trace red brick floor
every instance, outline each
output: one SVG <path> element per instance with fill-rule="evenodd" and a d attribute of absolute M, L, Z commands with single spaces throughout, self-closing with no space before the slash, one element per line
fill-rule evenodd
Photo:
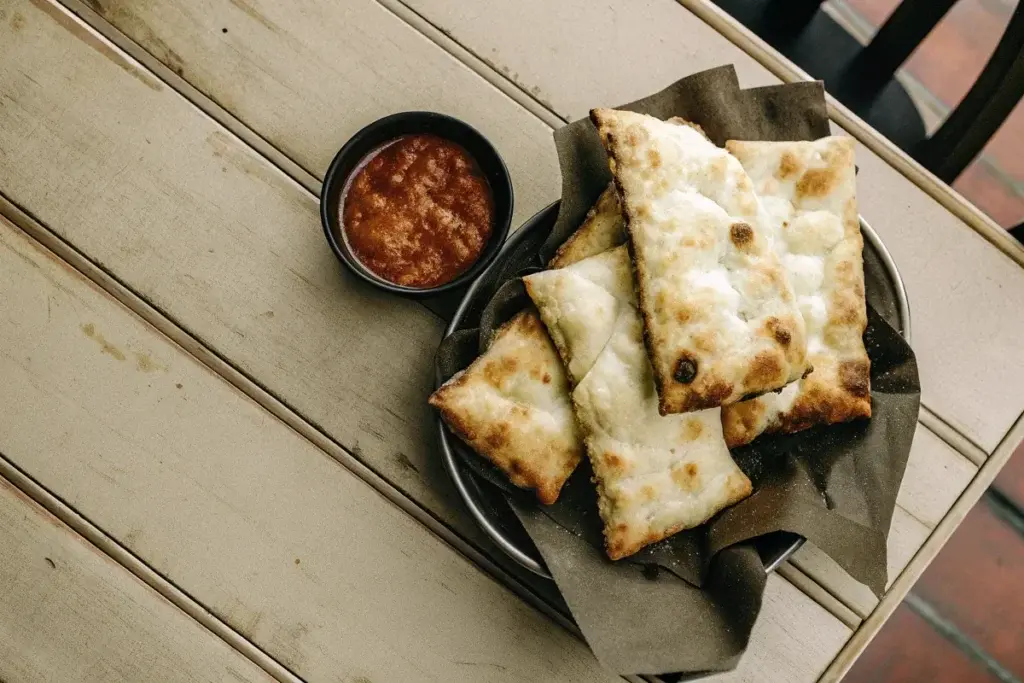
<path fill-rule="evenodd" d="M 1021 579 L 1024 568 L 1024 541 L 1017 530 L 993 511 L 994 502 L 984 498 L 968 515 L 950 540 L 914 587 L 912 592 L 925 601 L 943 618 L 953 624 L 959 631 L 1016 677 L 1024 678 L 1024 585 Z"/>
<path fill-rule="evenodd" d="M 864 654 L 858 659 L 843 681 L 847 683 L 999 683 L 999 679 L 984 666 L 959 649 L 935 630 L 928 622 L 904 603 L 896 610 Z"/>
<path fill-rule="evenodd" d="M 994 483 L 994 488 L 1019 508 L 1024 510 L 1024 444 L 1017 450 L 1006 466 L 1001 470 Z"/>
<path fill-rule="evenodd" d="M 855 664 L 843 683 L 954 681 L 1024 681 L 1024 516 L 1019 505 L 1024 502 L 1024 444 L 1020 445 L 988 493 L 968 515 L 912 590 L 911 595 L 898 609 Z"/>

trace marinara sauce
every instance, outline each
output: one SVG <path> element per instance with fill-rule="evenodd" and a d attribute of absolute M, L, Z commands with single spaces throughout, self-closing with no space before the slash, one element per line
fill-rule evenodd
<path fill-rule="evenodd" d="M 493 232 L 494 212 L 492 192 L 476 161 L 460 145 L 434 135 L 410 135 L 388 142 L 365 158 L 343 192 L 341 200 L 341 221 L 344 237 L 355 257 L 368 269 L 383 279 L 403 286 L 428 288 L 445 284 L 467 270 L 480 256 Z"/>

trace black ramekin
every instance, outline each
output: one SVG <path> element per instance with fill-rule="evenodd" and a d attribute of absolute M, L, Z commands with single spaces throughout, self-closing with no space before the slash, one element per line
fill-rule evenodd
<path fill-rule="evenodd" d="M 510 228 L 514 202 L 513 189 L 508 171 L 498 152 L 484 136 L 467 124 L 449 116 L 431 112 L 412 111 L 393 114 L 369 124 L 353 136 L 336 155 L 326 173 L 321 194 L 321 219 L 326 239 L 338 259 L 356 276 L 386 291 L 412 297 L 433 295 L 466 285 L 478 276 L 497 256 Z M 432 134 L 460 145 L 475 159 L 489 184 L 493 196 L 494 224 L 490 239 L 476 262 L 466 271 L 447 283 L 435 287 L 419 288 L 399 285 L 379 277 L 360 263 L 351 252 L 343 237 L 339 206 L 340 196 L 351 174 L 368 154 L 390 140 L 415 134 Z"/>

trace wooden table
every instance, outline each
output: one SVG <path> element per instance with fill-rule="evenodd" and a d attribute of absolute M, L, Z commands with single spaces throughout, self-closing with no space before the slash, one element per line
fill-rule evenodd
<path fill-rule="evenodd" d="M 556 197 L 560 188 L 550 130 L 598 105 L 629 101 L 690 72 L 732 61 L 748 87 L 802 75 L 702 0 L 458 2 L 454 0 L 161 0 L 0 0 L 0 679 L 62 681 L 615 681 L 545 606 L 545 591 L 507 563 L 472 524 L 440 469 L 425 399 L 432 383 L 431 359 L 445 322 L 420 304 L 379 295 L 342 274 L 323 240 L 317 212 L 319 181 L 334 151 L 359 127 L 389 112 L 419 108 L 448 112 L 479 127 L 505 155 L 516 187 L 516 225 Z M 860 209 L 891 249 L 908 287 L 925 404 L 889 538 L 891 587 L 881 603 L 812 547 L 806 547 L 769 579 L 762 615 L 740 668 L 715 681 L 834 681 L 848 668 L 1022 438 L 1024 252 L 982 216 L 835 104 L 833 120 L 858 138 Z"/>

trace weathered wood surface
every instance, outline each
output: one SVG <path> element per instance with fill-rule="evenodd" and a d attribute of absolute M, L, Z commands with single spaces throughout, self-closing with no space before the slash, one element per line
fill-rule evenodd
<path fill-rule="evenodd" d="M 735 671 L 710 677 L 714 683 L 794 682 L 815 680 L 851 636 L 851 629 L 805 595 L 784 579 L 774 575 L 769 577 L 761 613 L 751 636 L 751 644 Z"/>
<path fill-rule="evenodd" d="M 102 683 L 151 681 L 190 683 L 270 683 L 272 678 L 30 500 L 4 480 L 0 478 L 0 679 L 7 682 Z"/>
<path fill-rule="evenodd" d="M 925 427 L 919 425 L 899 495 L 888 538 L 888 570 L 890 586 L 896 579 L 977 473 L 976 466 L 939 439 Z M 811 544 L 806 544 L 793 558 L 793 563 L 808 575 L 827 588 L 861 617 L 866 617 L 879 602 L 869 589 L 851 578 L 831 559 Z"/>
<path fill-rule="evenodd" d="M 443 112 L 467 121 L 489 138 L 502 153 L 511 171 L 516 193 L 515 226 L 559 196 L 560 187 L 549 127 L 374 0 L 348 0 L 338 3 L 303 0 L 282 3 L 271 0 L 211 0 L 142 3 L 131 0 L 88 0 L 85 4 L 138 43 L 159 60 L 320 180 L 335 153 L 356 131 L 380 117 L 400 111 L 426 110 Z"/>
<path fill-rule="evenodd" d="M 374 680 L 616 680 L 600 668 L 583 643 L 521 601 L 360 480 L 124 308 L 0 218 L 0 402 L 0 453 L 288 668 L 314 680 L 364 676 Z"/>
<path fill-rule="evenodd" d="M 497 663 L 496 667 L 465 666 L 464 676 L 539 675 L 533 666 L 594 679 L 586 648 L 485 578 L 343 470 L 119 307 L 37 251 L 9 225 L 5 233 L 10 295 L 2 348 L 23 349 L 33 361 L 12 362 L 4 409 L 11 418 L 0 440 L 12 459 L 236 628 L 303 675 L 337 670 L 399 672 L 413 660 L 421 667 L 448 665 L 457 678 L 462 667 L 451 664 L 463 647 L 471 650 L 461 661 Z M 150 161 L 123 173 L 144 196 L 131 201 L 136 210 L 155 205 L 157 217 L 130 219 L 119 203 L 132 195 L 96 193 L 82 203 L 100 213 L 81 248 L 103 243 L 104 221 L 112 244 L 141 239 L 137 226 L 149 223 L 155 233 L 168 224 L 179 226 L 178 237 L 191 226 L 165 197 L 167 184 L 140 181 L 189 141 L 163 137 L 137 147 L 134 159 L 156 144 Z M 218 160 L 211 183 L 235 175 L 234 184 L 201 193 L 203 169 L 182 168 L 157 176 L 161 182 L 196 182 L 174 193 L 190 209 L 217 206 L 211 196 L 241 193 L 257 206 L 243 211 L 242 200 L 228 208 L 250 218 L 249 231 L 280 227 L 265 217 L 302 204 L 302 193 L 271 170 L 257 176 L 222 171 Z M 781 579 L 773 580 L 759 637 L 750 656 L 768 661 L 782 646 L 772 637 L 777 623 L 806 622 L 821 626 L 804 646 L 814 654 L 804 666 L 813 667 L 832 658 L 845 627 Z M 86 45 L 66 40 L 65 29 L 32 5 L 24 6 L 22 22 L 53 41 L 42 46 L 61 51 L 78 49 L 84 72 L 104 74 L 114 81 L 96 99 L 113 93 L 163 97 L 170 90 L 153 88 Z M 42 220 L 54 219 L 74 237 L 82 223 L 69 221 L 60 208 L 8 190 L 14 183 L 32 198 L 43 198 L 9 168 L 2 187 Z M 71 114 L 52 125 L 83 147 L 98 129 L 75 121 L 106 118 Z M 175 129 L 211 124 L 187 105 L 169 98 L 162 110 L 181 113 Z M 471 601 L 474 614 L 454 625 L 416 626 L 417 616 L 443 617 L 466 607 L 459 595 Z M 345 616 L 377 610 L 386 626 L 355 632 Z M 158 266 L 133 272 L 133 281 L 171 282 L 172 276 L 151 272 L 172 265 L 161 258 Z M 214 299 L 226 280 L 212 266 L 202 284 Z M 406 644 L 414 631 L 423 654 L 384 657 Z M 173 313 L 175 295 L 148 291 L 150 300 Z M 423 310 L 398 306 L 399 315 L 437 325 Z M 37 71 L 60 77 L 59 60 L 34 64 Z M 191 159 L 215 157 L 202 136 Z M 64 463 L 47 455 L 73 447 L 76 459 Z M 87 111 L 92 98 L 73 91 L 79 105 L 68 110 Z M 301 314 L 316 310 L 316 297 L 303 297 Z M 99 149 L 89 149 L 93 165 L 105 163 Z M 240 289 L 251 292 L 259 278 L 248 276 Z M 221 225 L 230 214 L 224 213 L 200 224 Z M 206 244 L 220 246 L 214 230 L 206 230 Z M 202 272 L 192 263 L 181 266 L 180 274 Z M 509 643 L 488 640 L 494 632 L 504 632 Z M 40 96 L 60 97 L 52 88 L 42 88 Z M 366 558 L 351 548 L 375 548 Z M 105 138 L 119 137 L 116 129 L 102 132 Z M 382 538 L 390 539 L 386 549 L 376 548 Z M 41 142 L 22 129 L 32 145 Z M 273 364 L 293 362 L 284 355 Z M 245 222 L 235 214 L 227 223 Z"/>
<path fill-rule="evenodd" d="M 179 324 L 423 505 L 468 536 L 477 531 L 462 511 L 433 451 L 433 416 L 424 402 L 433 382 L 432 359 L 442 332 L 442 322 L 419 304 L 380 293 L 344 273 L 323 239 L 316 198 L 60 9 L 44 1 L 9 0 L 0 29 L 0 191 Z"/>
<path fill-rule="evenodd" d="M 493 680 L 506 680 L 498 666 L 516 675 L 596 679 L 585 647 L 505 592 L 352 476 L 120 306 L 0 219 L 0 317 L 5 323 L 0 341 L 0 372 L 11 380 L 0 394 L 0 410 L 9 418 L 0 429 L 0 449 L 33 477 L 56 492 L 153 567 L 288 667 L 316 679 L 335 669 L 360 674 L 429 676 L 432 662 L 451 680 L 460 678 L 455 660 L 495 663 Z M 772 577 L 754 640 L 743 666 L 725 680 L 774 680 L 768 663 L 800 644 L 802 657 L 783 656 L 780 666 L 807 679 L 826 665 L 850 633 L 844 625 L 781 578 Z M 404 651 L 397 665 L 390 660 L 394 647 Z M 467 681 L 484 674 L 467 666 Z M 52 457 L 72 451 L 75 458 Z M 550 652 L 536 663 L 536 652 Z"/>
<path fill-rule="evenodd" d="M 46 0 L 8 0 L 0 9 L 0 190 L 465 537 L 480 537 L 459 508 L 432 452 L 430 415 L 423 406 L 442 323 L 420 306 L 377 294 L 342 275 L 322 240 L 315 198 L 119 51 Z M 487 82 L 503 78 L 488 70 L 476 75 L 425 37 L 432 29 L 403 13 L 416 27 L 371 1 L 330 4 L 304 0 L 289 12 L 268 1 L 204 0 L 199 3 L 139 3 L 93 0 L 88 5 L 316 177 L 343 140 L 374 117 L 411 106 L 443 110 L 471 121 L 497 142 L 515 176 L 520 220 L 558 194 L 550 128 Z M 1024 404 L 1014 388 L 1024 376 L 1024 361 L 1009 352 L 1022 324 L 1012 311 L 1024 274 L 877 158 L 862 150 L 859 177 L 862 210 L 890 246 L 909 285 L 927 404 L 945 420 L 991 452 Z M 561 117 L 578 117 L 597 99 L 610 104 L 649 92 L 683 73 L 734 61 L 746 86 L 774 82 L 773 77 L 678 5 L 648 3 L 638 12 L 531 1 L 517 11 L 496 3 L 456 7 L 442 0 L 415 0 L 411 5 Z M 940 441 L 919 435 L 889 540 L 896 570 L 901 568 L 974 471 Z M 807 550 L 797 564 L 859 612 L 870 608 L 861 592 Z M 796 615 L 819 607 L 779 578 L 770 595 L 792 596 Z M 845 626 L 835 619 L 815 646 L 816 657 L 829 651 Z M 110 515 L 124 505 L 126 477 L 102 499 Z M 748 660 L 776 650 L 775 635 L 756 636 Z M 83 480 L 58 479 L 70 501 L 85 500 Z M 215 585 L 224 577 L 184 567 L 209 581 Z M 173 540 L 183 543 L 191 528 L 179 524 Z M 215 597 L 226 601 L 237 585 L 221 586 Z M 617 54 L 625 64 L 645 64 L 640 72 L 611 63 Z M 214 487 L 204 468 L 190 475 Z M 968 364 L 948 363 L 950 355 L 977 359 Z M 57 442 L 66 448 L 79 436 L 67 433 Z M 976 322 L 969 327 L 954 324 L 969 313 Z M 246 623 L 245 606 L 229 623 Z M 123 541 L 134 530 L 122 527 L 115 535 Z M 290 453 L 284 464 L 304 470 Z M 935 470 L 927 457 L 945 463 Z M 602 77 L 581 78 L 592 69 Z"/>
<path fill-rule="evenodd" d="M 581 117 L 592 102 L 622 101 L 646 93 L 682 73 L 678 64 L 687 63 L 687 70 L 702 69 L 732 58 L 746 84 L 753 85 L 775 82 L 774 77 L 700 22 L 682 8 L 666 3 L 648 3 L 643 12 L 547 4 L 530 9 L 555 13 L 551 20 L 528 32 L 529 50 L 519 49 L 525 21 L 516 8 L 476 6 L 457 9 L 443 0 L 422 0 L 416 8 L 563 118 Z M 934 283 L 935 273 L 911 269 L 917 264 L 935 261 L 935 255 L 921 253 L 939 246 L 948 257 L 958 253 L 948 242 L 912 233 L 913 229 L 937 218 L 969 243 L 982 250 L 989 261 L 996 260 L 1018 281 L 1023 280 L 1017 267 L 976 239 L 945 211 L 867 151 L 861 149 L 860 200 L 865 212 L 906 212 L 893 222 L 905 228 L 896 238 L 916 242 L 899 261 L 911 291 L 919 349 L 937 334 L 944 339 L 951 333 L 960 334 L 961 326 L 953 324 L 957 314 L 947 315 L 946 293 Z M 653 65 L 638 76 L 594 58 L 596 42 L 618 46 L 607 54 L 630 55 L 630 62 Z M 578 15 L 587 17 L 574 40 L 565 45 L 560 39 L 565 22 Z M 644 41 L 639 38 L 656 24 L 660 35 L 695 35 L 695 41 Z M 954 416 L 948 420 L 972 437 L 993 446 L 1001 433 L 995 430 L 984 440 Z M 908 493 L 900 500 L 930 495 L 931 486 L 917 486 L 912 472 L 908 477 Z M 136 10 L 135 21 L 172 30 L 161 23 L 160 15 Z M 491 33 L 484 40 L 477 29 L 496 18 L 510 30 Z M 1017 403 L 997 400 L 1008 424 L 1020 412 Z M 103 15 L 131 35 L 130 27 L 118 13 L 107 10 Z M 1001 343 L 982 352 L 1006 356 L 1008 339 L 997 334 Z M 926 402 L 930 400 L 927 354 L 923 352 L 922 367 Z M 958 468 L 951 487 L 962 489 L 969 479 L 963 478 L 970 469 Z M 975 289 L 961 301 L 964 307 L 976 307 L 973 299 L 987 296 Z M 920 297 L 914 295 L 915 287 L 933 295 L 924 300 L 928 315 L 921 315 Z M 924 538 L 901 528 L 894 531 L 894 538 L 904 538 L 904 531 L 916 538 L 915 548 Z M 594 78 L 569 78 L 566 73 L 577 75 L 579 71 L 595 70 Z M 302 135 L 303 121 L 295 121 L 292 135 Z M 986 320 L 993 324 L 1004 314 L 994 311 Z M 134 37 L 146 46 L 147 37 L 137 31 Z M 812 575 L 831 579 L 832 573 L 816 571 Z M 936 331 L 931 323 L 947 326 L 950 330 Z M 974 345 L 974 337 L 961 339 L 964 345 Z M 900 514 L 896 520 L 912 520 L 914 516 Z M 910 558 L 894 548 L 893 557 Z M 236 114 L 245 119 L 247 110 L 237 109 Z M 656 57 L 672 50 L 671 59 Z M 1002 305 L 1010 307 L 1010 299 L 1003 296 Z M 224 84 L 229 89 L 239 90 L 237 84 Z M 848 594 L 846 587 L 836 587 L 837 592 Z M 914 200 L 907 205 L 900 193 Z M 566 69 L 551 69 L 550 65 L 564 65 Z M 607 32 L 610 25 L 615 25 L 614 35 Z M 999 372 L 989 378 L 1001 380 Z M 917 210 L 916 220 L 908 214 Z M 266 105 L 255 101 L 253 107 Z"/>
<path fill-rule="evenodd" d="M 350 435 L 352 430 L 344 428 L 350 426 L 339 422 L 336 416 L 324 413 L 325 403 L 309 395 L 318 386 L 309 384 L 297 386 L 289 380 L 291 373 L 285 373 L 280 371 L 294 369 L 299 373 L 296 360 L 307 359 L 312 355 L 292 357 L 309 343 L 304 339 L 287 338 L 283 330 L 291 329 L 291 325 L 298 322 L 297 314 L 292 320 L 279 322 L 278 319 L 262 319 L 261 324 L 253 336 L 257 344 L 261 345 L 258 356 L 246 345 L 245 349 L 252 361 L 246 366 L 259 382 L 281 396 L 313 421 L 322 425 L 343 444 L 356 451 L 359 456 L 365 458 L 379 471 L 396 481 L 415 498 L 437 512 L 442 509 L 437 503 L 431 482 L 409 481 L 411 472 L 396 465 L 387 455 L 382 458 L 374 449 L 367 449 L 365 442 L 358 439 L 357 430 L 354 443 Z M 175 24 L 167 24 L 169 16 L 177 22 L 190 13 L 183 11 L 170 11 L 168 5 L 162 4 L 158 7 L 146 5 L 129 10 L 122 7 L 114 8 L 101 5 L 103 15 L 117 23 L 118 28 L 135 37 L 156 54 L 160 54 L 153 36 L 167 35 L 166 40 L 176 40 L 183 41 L 177 48 L 176 54 L 184 53 L 190 56 L 182 62 L 208 63 L 209 57 L 205 51 L 187 46 L 188 36 L 193 36 L 196 32 L 184 32 Z M 237 116 L 253 119 L 258 122 L 258 117 L 252 112 L 267 105 L 263 97 L 246 98 L 246 92 L 241 90 L 228 96 L 221 96 L 220 100 L 235 102 L 246 100 L 246 105 L 237 104 Z M 347 373 L 347 368 L 340 366 L 321 373 L 324 378 L 333 380 L 332 386 L 337 387 L 351 386 L 358 384 Z M 227 79 L 219 81 L 208 75 L 196 83 L 208 91 L 219 84 L 220 88 L 239 88 L 237 80 Z M 289 129 L 289 136 L 301 135 L 303 130 L 312 135 L 312 130 L 301 121 L 301 117 L 297 116 L 292 119 L 293 126 Z M 215 339 L 219 337 L 206 331 L 211 328 L 216 329 L 218 322 L 216 317 L 206 319 L 204 327 L 196 332 L 206 339 Z M 170 289 L 172 298 L 180 296 L 195 296 L 195 293 L 179 293 L 173 289 L 177 286 L 173 282 L 155 283 L 154 292 L 158 291 L 157 287 Z M 78 245 L 82 244 L 76 228 L 62 229 L 54 224 L 55 228 Z M 260 311 L 254 309 L 260 306 L 240 301 L 238 304 L 240 312 L 248 307 L 250 315 L 259 319 Z M 293 291 L 279 297 L 284 302 L 297 302 L 304 293 Z M 415 412 L 419 408 L 414 397 L 405 405 L 394 407 L 396 411 L 405 410 Z M 104 239 L 101 227 L 95 231 L 97 241 L 102 241 L 101 246 L 109 250 L 110 237 Z M 230 346 L 221 352 L 229 358 L 237 358 L 238 346 Z M 750 80 L 759 67 L 748 64 L 742 74 Z M 418 466 L 422 461 L 407 447 L 399 452 L 408 455 Z M 219 289 L 224 288 L 223 284 L 217 284 L 211 276 L 204 282 L 204 292 L 207 285 Z M 428 341 L 420 344 L 419 351 L 426 358 L 430 350 Z M 348 337 L 338 330 L 335 348 L 339 348 L 342 341 Z M 697 61 L 693 69 L 705 68 L 712 65 L 713 61 L 706 63 Z M 673 6 L 673 12 L 666 17 L 666 23 L 673 17 L 678 18 L 676 10 L 683 10 Z M 232 39 L 234 45 L 239 46 L 249 44 L 237 37 Z M 229 331 L 221 333 L 230 342 L 237 341 Z M 319 345 L 331 344 L 331 340 L 320 338 L 314 342 Z M 719 56 L 700 53 L 702 59 L 717 59 Z M 221 11 L 234 11 L 238 8 L 231 5 L 234 9 L 210 10 L 214 16 Z M 222 189 L 226 193 L 231 190 L 238 194 L 238 189 L 232 185 Z M 200 175 L 205 168 L 197 162 L 195 172 Z M 620 96 L 627 99 L 639 93 L 628 92 Z M 269 39 L 280 35 L 281 24 L 273 24 L 279 27 L 278 33 L 271 33 Z M 251 49 L 266 50 L 266 46 L 261 43 Z M 289 20 L 299 20 L 303 15 L 298 12 Z M 151 27 L 148 33 L 139 31 L 140 26 Z M 199 70 L 204 74 L 216 68 L 212 65 L 207 69 Z M 306 310 L 322 310 L 309 305 L 302 307 Z M 384 398 L 376 399 L 377 404 L 386 404 Z M 957 481 L 956 484 L 962 487 L 966 485 L 966 481 Z M 296 69 L 300 70 L 304 68 L 300 63 L 296 63 Z M 303 264 L 296 261 L 295 268 L 302 268 Z M 113 265 L 115 272 L 119 271 L 119 263 Z M 812 572 L 820 577 L 827 575 L 820 572 Z M 653 88 L 652 84 L 645 84 L 641 87 Z M 193 20 L 199 20 L 200 14 L 195 14 Z M 323 246 L 318 244 L 313 247 L 323 250 Z M 296 82 L 301 83 L 305 79 L 295 78 Z M 441 487 L 444 482 L 435 480 Z M 251 19 L 251 14 L 246 14 L 247 20 Z M 187 77 L 187 70 L 180 70 Z M 316 332 L 317 327 L 313 325 L 311 329 Z M 229 5 L 230 0 L 221 0 Z M 179 245 L 180 250 L 188 247 Z M 312 240 L 318 241 L 318 234 Z M 377 439 L 373 439 L 372 443 L 376 445 Z M 426 468 L 429 459 L 423 464 Z M 296 147 L 293 141 L 290 147 Z M 264 84 L 271 90 L 269 84 Z M 926 493 L 929 487 L 924 487 Z M 390 436 L 392 432 L 385 432 Z M 95 243 L 90 240 L 90 245 Z M 398 366 L 397 360 L 394 365 Z"/>

